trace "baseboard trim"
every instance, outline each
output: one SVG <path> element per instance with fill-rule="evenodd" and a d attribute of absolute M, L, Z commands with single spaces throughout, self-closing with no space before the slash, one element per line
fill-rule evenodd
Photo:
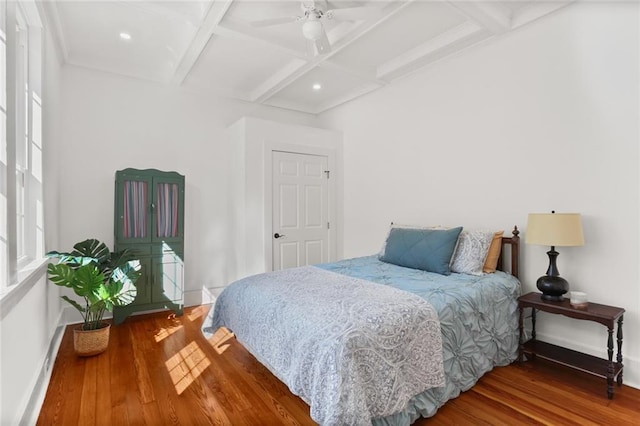
<path fill-rule="evenodd" d="M 55 330 L 50 340 L 46 355 L 43 361 L 32 392 L 21 417 L 19 425 L 35 425 L 44 401 L 51 377 L 52 371 L 67 323 L 66 320 L 65 309 L 61 309 Z"/>

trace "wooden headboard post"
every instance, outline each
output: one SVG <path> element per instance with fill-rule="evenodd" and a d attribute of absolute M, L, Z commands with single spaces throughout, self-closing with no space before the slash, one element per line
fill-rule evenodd
<path fill-rule="evenodd" d="M 515 225 L 512 233 L 512 237 L 502 237 L 503 249 L 505 245 L 511 245 L 511 251 L 510 255 L 511 259 L 511 274 L 517 278 L 519 277 L 518 258 L 519 260 L 519 247 L 520 239 L 519 235 L 520 231 L 518 229 Z M 502 254 L 499 259 L 498 265 L 498 269 L 503 270 L 503 264 Z"/>

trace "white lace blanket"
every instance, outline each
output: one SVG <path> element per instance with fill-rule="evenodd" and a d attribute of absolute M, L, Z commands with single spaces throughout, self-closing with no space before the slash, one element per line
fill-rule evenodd
<path fill-rule="evenodd" d="M 242 344 L 295 393 L 310 405 L 312 418 L 322 425 L 370 425 L 372 418 L 387 416 L 403 409 L 411 397 L 427 389 L 444 385 L 441 333 L 436 311 L 427 301 L 409 292 L 308 266 L 249 277 L 231 284 L 220 296 L 203 324 L 204 335 L 210 335 L 221 326 L 231 329 Z"/>

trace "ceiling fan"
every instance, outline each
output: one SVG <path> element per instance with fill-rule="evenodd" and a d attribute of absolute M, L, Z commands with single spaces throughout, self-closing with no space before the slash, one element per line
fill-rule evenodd
<path fill-rule="evenodd" d="M 307 42 L 307 49 L 310 56 L 325 54 L 331 51 L 331 46 L 325 29 L 322 22 L 328 20 L 339 20 L 356 21 L 368 19 L 374 15 L 378 15 L 380 11 L 377 7 L 353 7 L 324 10 L 317 5 L 315 1 L 301 1 L 302 16 L 291 16 L 254 21 L 250 24 L 255 27 L 263 27 L 298 22 L 302 22 L 302 33 Z"/>

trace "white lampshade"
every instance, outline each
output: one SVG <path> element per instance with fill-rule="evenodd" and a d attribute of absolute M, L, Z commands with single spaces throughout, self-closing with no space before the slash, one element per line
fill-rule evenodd
<path fill-rule="evenodd" d="M 302 25 L 302 31 L 305 38 L 311 40 L 318 40 L 322 35 L 322 25 L 320 21 L 316 19 L 309 19 Z"/>
<path fill-rule="evenodd" d="M 581 219 L 581 215 L 577 213 L 531 213 L 528 217 L 527 227 L 525 241 L 528 244 L 533 244 L 549 246 L 580 246 L 584 245 L 584 239 Z"/>

